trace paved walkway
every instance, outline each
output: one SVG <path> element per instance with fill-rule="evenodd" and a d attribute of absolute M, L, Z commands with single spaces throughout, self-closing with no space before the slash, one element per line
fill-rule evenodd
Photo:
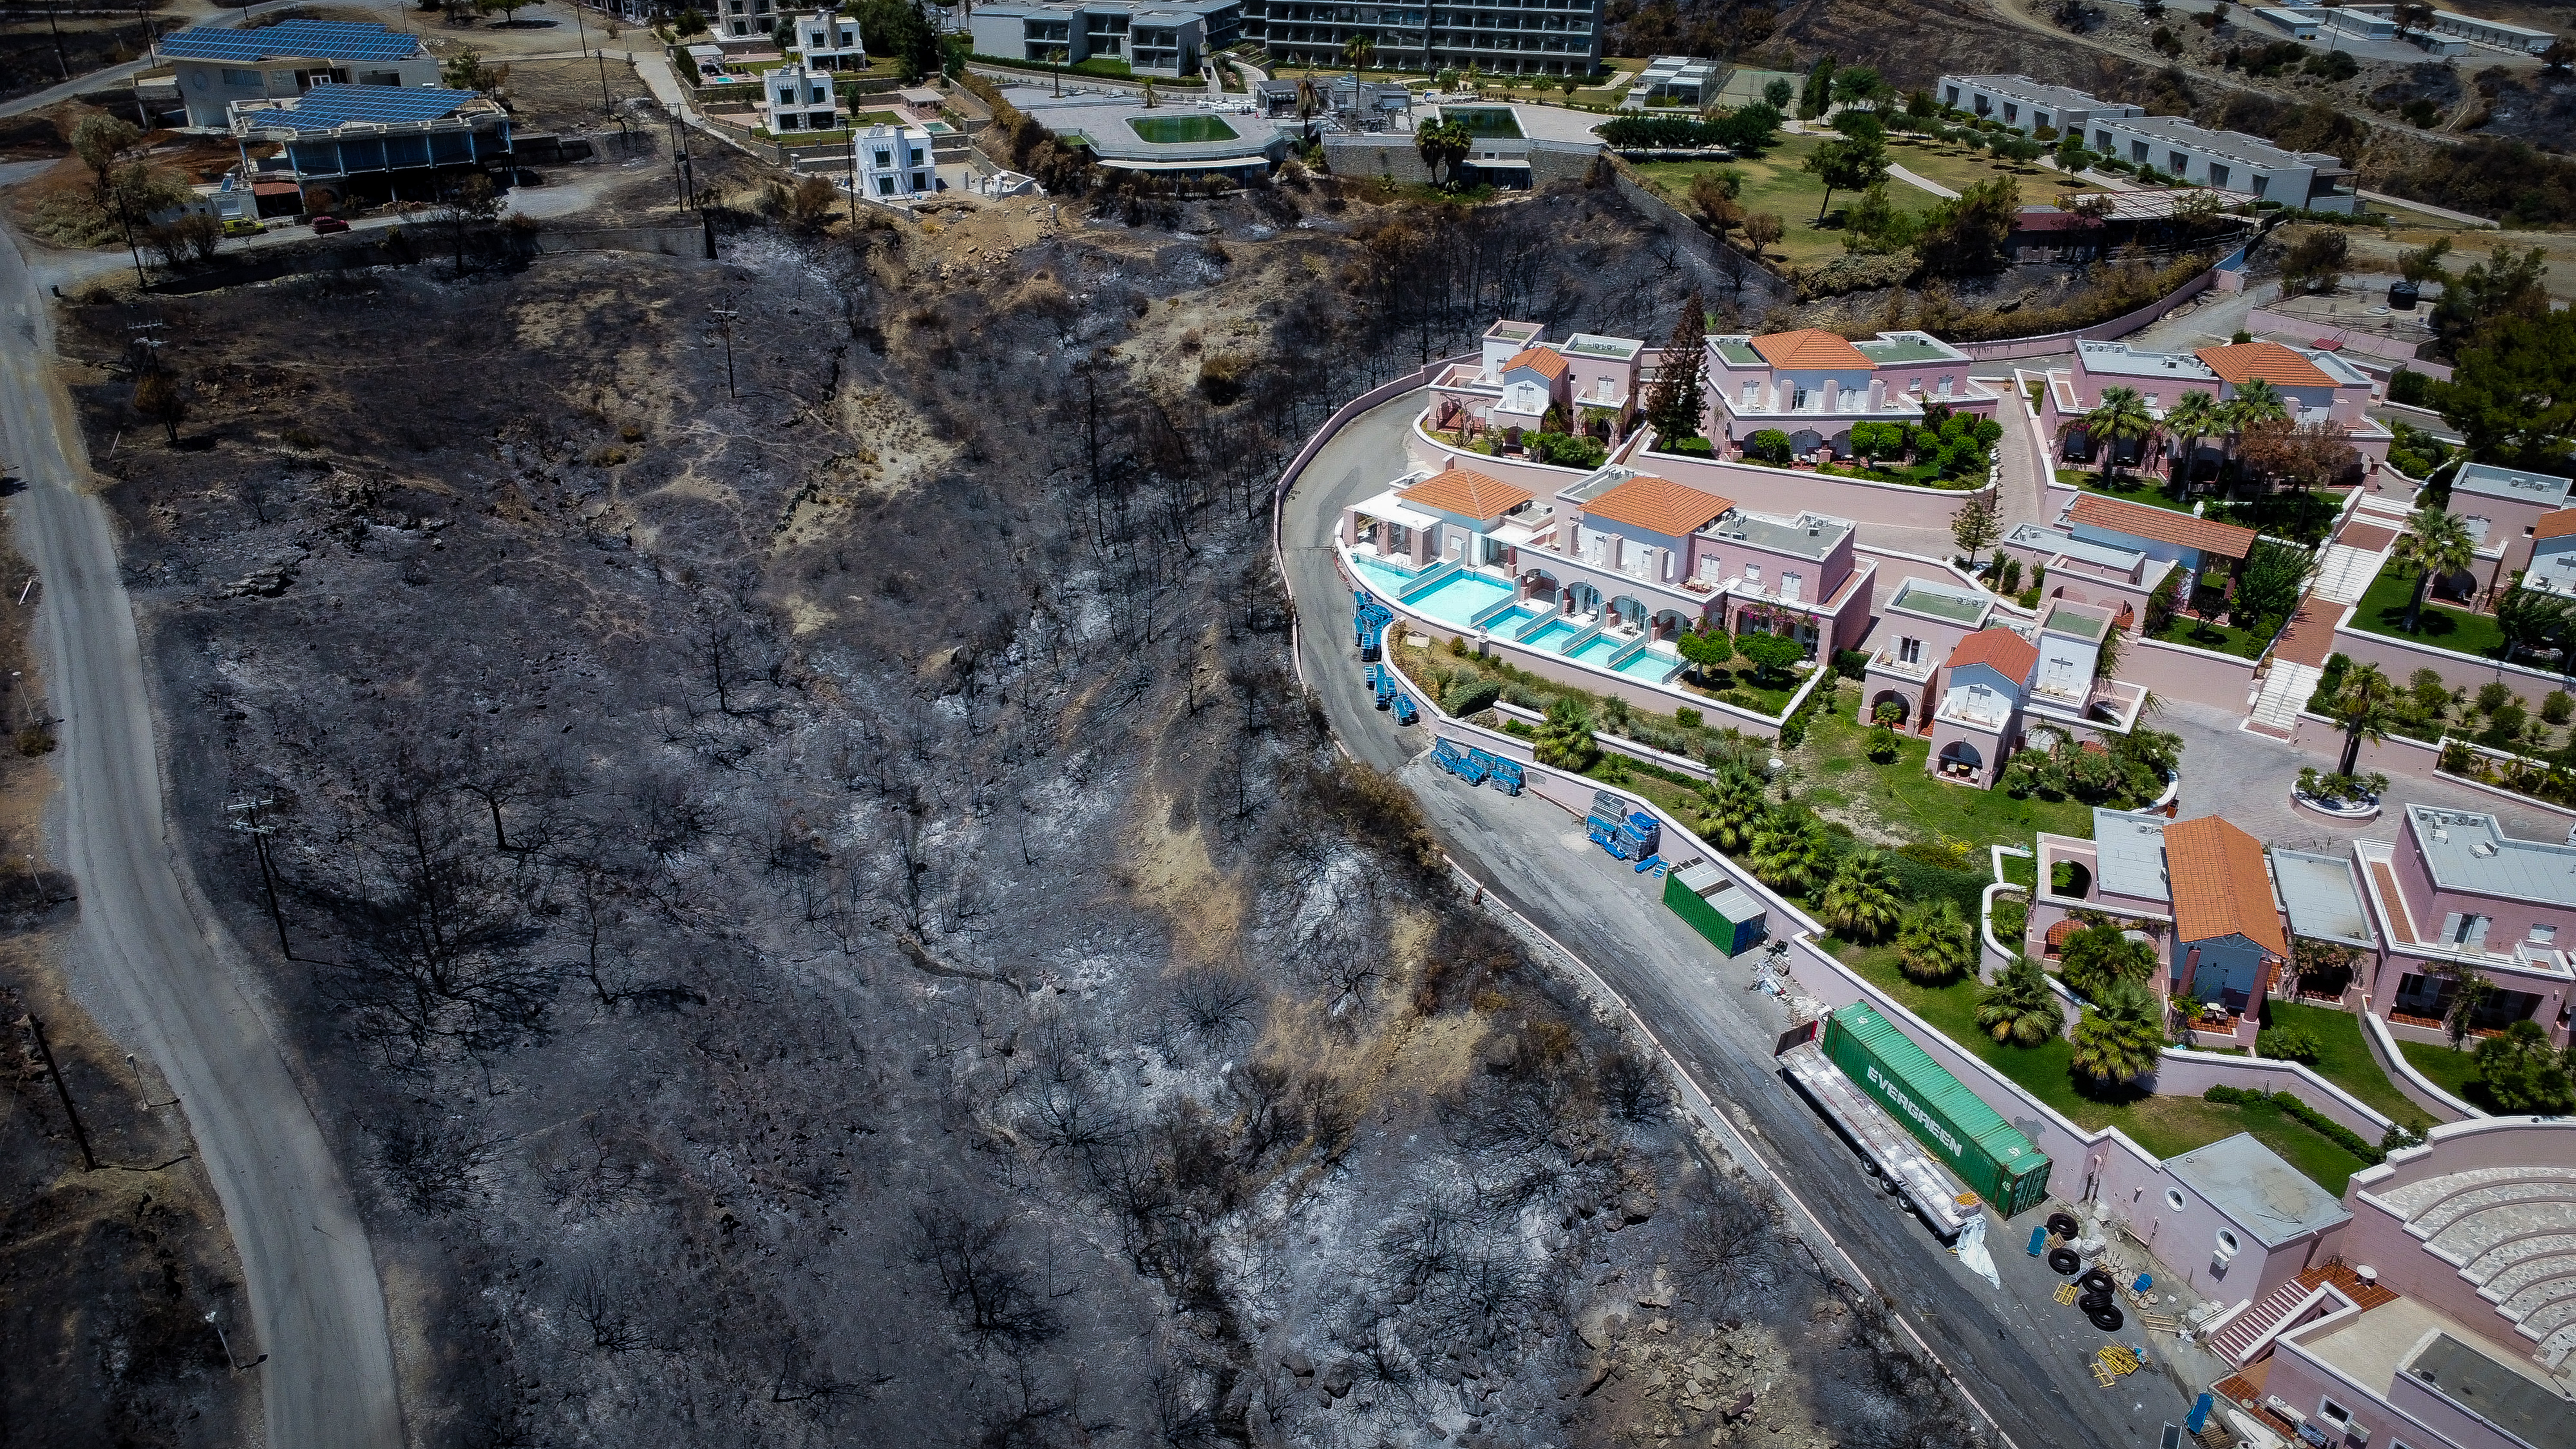
<path fill-rule="evenodd" d="M 2363 199 L 2403 209 L 2419 212 L 2475 228 L 2500 228 L 2500 223 L 2494 220 L 2369 190 L 2359 190 L 2358 195 Z"/>
<path fill-rule="evenodd" d="M 1958 199 L 1959 192 L 1923 177 L 1902 166 L 1891 163 L 1887 168 L 1887 175 L 1943 199 Z"/>

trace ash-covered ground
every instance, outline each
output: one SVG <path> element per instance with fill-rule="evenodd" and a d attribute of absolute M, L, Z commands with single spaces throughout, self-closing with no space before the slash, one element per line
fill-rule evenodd
<path fill-rule="evenodd" d="M 1705 274 L 1601 187 L 1461 211 L 1302 181 L 1226 202 L 1022 203 L 909 227 L 728 222 L 724 262 L 585 252 L 457 276 L 446 262 L 66 310 L 63 340 L 111 495 L 170 733 L 179 820 L 197 871 L 244 944 L 260 943 L 297 1063 L 359 1188 L 394 1317 L 411 1435 L 421 1445 L 1737 1443 L 1791 1448 L 1959 1443 L 1968 1417 L 1780 1228 L 1761 1191 L 1689 1134 L 1652 1063 L 1450 885 L 1402 789 L 1342 763 L 1288 670 L 1289 607 L 1268 554 L 1269 489 L 1288 453 L 1342 398 L 1468 342 L 1497 314 L 1659 340 Z M 189 413 L 175 428 L 136 414 L 127 327 L 160 319 Z M 226 809 L 254 801 L 274 833 L 266 872 Z"/>

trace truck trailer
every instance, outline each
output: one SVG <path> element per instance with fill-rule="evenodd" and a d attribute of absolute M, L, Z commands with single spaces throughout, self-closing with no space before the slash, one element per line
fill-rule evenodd
<path fill-rule="evenodd" d="M 2036 1145 L 1867 1003 L 1861 1001 L 1832 1012 L 1825 1022 L 1824 1051 L 1837 1067 L 2005 1218 L 2046 1200 L 2051 1161 Z"/>

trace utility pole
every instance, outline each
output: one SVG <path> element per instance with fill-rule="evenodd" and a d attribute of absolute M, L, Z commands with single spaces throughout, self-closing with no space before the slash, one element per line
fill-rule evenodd
<path fill-rule="evenodd" d="M 710 310 L 711 315 L 717 319 L 724 342 L 726 356 L 729 397 L 737 397 L 733 349 L 730 338 L 730 323 L 739 313 L 730 307 L 729 292 L 719 307 Z"/>
<path fill-rule="evenodd" d="M 164 340 L 152 334 L 166 328 L 168 324 L 161 320 L 128 325 L 130 347 L 136 355 L 139 370 L 145 372 L 159 371 L 160 350 L 165 344 Z"/>
<path fill-rule="evenodd" d="M 252 837 L 262 877 L 267 902 L 277 934 L 282 956 L 289 961 L 295 960 L 283 918 L 269 846 L 269 838 L 277 828 L 274 824 L 261 820 L 260 809 L 274 804 L 273 798 L 239 802 L 227 807 L 227 811 L 238 816 L 230 828 Z"/>
<path fill-rule="evenodd" d="M 602 94 L 603 116 L 613 113 L 605 66 L 604 48 L 596 52 Z M 586 34 L 586 21 L 583 15 L 584 0 L 566 0 L 575 15 L 580 48 L 589 49 Z"/>
<path fill-rule="evenodd" d="M 41 1021 L 31 1013 L 22 1018 L 30 1030 L 40 1058 L 52 1080 L 87 1170 L 94 1171 L 99 1167 L 85 1129 L 53 1055 Z"/>
<path fill-rule="evenodd" d="M 236 1373 L 264 1364 L 269 1359 L 269 1354 L 263 1353 L 249 1364 L 242 1364 L 229 1348 L 229 1341 L 220 1324 L 218 1311 L 208 1311 L 203 1320 L 215 1328 L 230 1365 Z"/>

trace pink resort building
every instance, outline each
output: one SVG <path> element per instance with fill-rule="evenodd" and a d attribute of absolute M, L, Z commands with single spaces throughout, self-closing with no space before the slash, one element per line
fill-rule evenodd
<path fill-rule="evenodd" d="M 1431 384 L 1430 424 L 1441 431 L 1469 433 L 1515 429 L 1578 432 L 1613 442 L 1625 437 L 1640 401 L 1643 343 L 1630 339 L 1576 333 L 1561 343 L 1545 342 L 1540 324 L 1506 320 L 1493 323 L 1482 339 L 1479 362 L 1453 365 Z"/>
<path fill-rule="evenodd" d="M 1774 633 L 1797 639 L 1811 659 L 1854 647 L 1869 628 L 1875 564 L 1855 554 L 1853 524 L 1819 514 L 1758 514 L 1703 489 L 1613 463 L 1573 480 L 1547 497 L 1464 466 L 1415 473 L 1343 512 L 1336 537 L 1355 579 L 1430 633 L 1461 638 L 1544 675 L 1666 709 L 1685 703 L 1721 714 L 1730 707 L 1678 688 L 1683 663 L 1674 643 L 1683 632 Z"/>
<path fill-rule="evenodd" d="M 1704 370 L 1710 414 L 1707 435 L 1729 457 L 1741 456 L 1745 440 L 1766 429 L 1787 433 L 1797 456 L 1807 457 L 1827 448 L 1837 457 L 1850 456 L 1852 426 L 1872 422 L 1919 423 L 1929 403 L 1992 419 L 2001 395 L 1969 376 L 1972 360 L 1964 352 L 1922 332 L 1891 332 L 1857 342 L 1813 328 L 1773 334 L 1712 336 L 1705 341 Z"/>
<path fill-rule="evenodd" d="M 2132 728 L 2147 692 L 2136 685 L 2096 677 L 2096 666 L 2114 617 L 2105 609 L 2067 600 L 2049 604 L 2034 625 L 1996 622 L 1992 596 L 1911 578 L 1882 607 L 1873 650 L 1864 670 L 1860 719 L 1928 737 L 1927 768 L 1942 779 L 1990 789 L 2033 725 L 2080 737 Z"/>
<path fill-rule="evenodd" d="M 2270 341 L 2202 347 L 2191 352 L 2144 352 L 2117 341 L 2077 341 L 2072 366 L 2045 372 L 2039 411 L 2043 427 L 2063 440 L 2064 458 L 2094 462 L 2097 450 L 2083 432 L 2081 418 L 2099 404 L 2106 388 L 2127 387 L 2137 391 L 2159 426 L 2184 395 L 2197 391 L 2221 402 L 2233 401 L 2246 384 L 2260 379 L 2280 395 L 2293 425 L 2330 420 L 2345 426 L 2361 463 L 2349 481 L 2356 483 L 2386 457 L 2394 434 L 2367 414 L 2374 386 L 2369 376 L 2330 350 L 2295 348 Z M 2161 432 L 2143 445 L 2122 444 L 2120 461 L 2154 468 L 2179 460 L 2185 447 L 2193 451 L 2192 466 L 2213 477 L 2227 441 L 2225 433 L 2189 440 Z"/>
<path fill-rule="evenodd" d="M 2491 989 L 2466 1023 L 2474 1034 L 2492 1033 L 2524 1019 L 2539 1022 L 2554 1044 L 2567 1044 L 2576 998 L 2576 865 L 2576 845 L 2507 837 L 2492 814 L 2407 805 L 2398 819 L 2395 841 L 2360 840 L 2353 846 L 2380 946 L 2364 983 L 2367 1010 L 2387 1021 L 2393 1036 L 2422 1041 L 2441 1040 L 2464 973 L 2484 976 Z"/>

